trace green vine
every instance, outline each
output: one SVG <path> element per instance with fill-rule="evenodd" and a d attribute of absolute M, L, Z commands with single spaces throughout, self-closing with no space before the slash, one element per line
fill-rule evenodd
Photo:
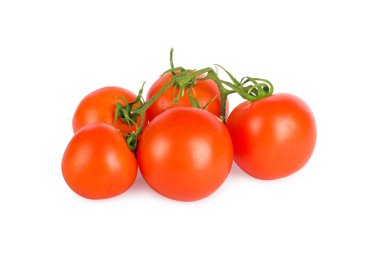
<path fill-rule="evenodd" d="M 209 67 L 198 70 L 187 70 L 182 67 L 175 67 L 173 60 L 173 47 L 170 51 L 170 69 L 166 70 L 162 75 L 169 73 L 172 74 L 171 80 L 157 93 L 148 101 L 144 101 L 142 94 L 145 82 L 142 86 L 135 100 L 129 103 L 124 97 L 117 97 L 125 101 L 125 106 L 119 102 L 116 105 L 116 109 L 114 123 L 119 119 L 124 123 L 136 126 L 136 130 L 130 133 L 125 136 L 126 141 L 130 149 L 134 151 L 136 149 L 138 137 L 143 130 L 146 120 L 145 115 L 148 108 L 153 104 L 155 100 L 165 92 L 169 87 L 174 86 L 174 92 L 173 103 L 177 104 L 181 97 L 186 93 L 193 107 L 204 109 L 218 97 L 216 96 L 203 106 L 200 105 L 195 93 L 195 88 L 197 80 L 208 80 L 210 79 L 216 83 L 219 90 L 220 100 L 220 119 L 224 124 L 226 120 L 226 106 L 227 98 L 231 93 L 236 93 L 246 100 L 253 102 L 272 95 L 274 90 L 273 85 L 268 80 L 260 78 L 253 78 L 248 76 L 243 78 L 239 81 L 228 71 L 222 66 L 215 64 L 216 68 L 221 68 L 227 75 L 230 79 L 230 81 L 220 79 L 217 72 L 213 69 Z M 141 125 L 137 126 L 137 120 L 141 116 Z M 205 76 L 200 78 L 201 75 Z"/>

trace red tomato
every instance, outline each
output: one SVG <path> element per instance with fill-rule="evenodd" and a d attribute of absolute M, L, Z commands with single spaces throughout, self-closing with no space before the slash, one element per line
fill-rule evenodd
<path fill-rule="evenodd" d="M 149 124 L 142 134 L 137 150 L 137 154 L 138 162 L 142 175 L 148 184 L 157 192 L 169 198 L 184 201 L 192 201 L 202 199 L 214 192 L 225 180 L 230 170 L 233 158 L 233 153 L 231 140 L 227 129 L 223 123 L 214 115 L 201 109 L 179 107 L 164 112 Z"/>
<path fill-rule="evenodd" d="M 130 151 L 122 135 L 118 130 L 111 126 L 103 123 L 96 123 L 87 125 L 77 132 L 68 145 L 63 156 L 62 163 L 62 170 L 63 176 L 70 188 L 78 194 L 86 198 L 95 199 L 100 199 L 109 198 L 120 194 L 127 190 L 133 183 L 136 177 L 137 171 L 137 162 L 133 152 Z"/>
<path fill-rule="evenodd" d="M 113 126 L 116 107 L 116 103 L 120 102 L 125 106 L 125 102 L 121 99 L 115 97 L 119 97 L 118 96 L 126 98 L 129 103 L 136 99 L 136 95 L 126 89 L 119 87 L 110 86 L 101 88 L 92 92 L 82 99 L 75 112 L 72 123 L 74 133 L 75 133 L 84 126 L 88 124 L 95 123 L 105 123 Z M 133 125 L 129 126 L 127 123 L 123 123 L 119 118 L 116 123 L 115 127 L 125 134 L 129 133 L 136 130 L 136 127 Z M 138 118 L 137 124 L 141 126 L 141 120 L 142 119 Z"/>
<path fill-rule="evenodd" d="M 205 110 L 210 112 L 218 117 L 219 117 L 220 113 L 220 94 L 216 83 L 210 79 L 208 80 L 198 80 L 195 86 L 192 87 L 198 100 L 201 107 L 205 105 L 210 101 L 216 96 L 218 97 L 208 105 Z M 179 100 L 177 104 L 173 104 L 173 100 L 179 91 L 179 89 L 172 86 L 165 91 L 152 105 L 147 111 L 147 117 L 150 122 L 158 115 L 164 111 L 170 108 L 179 107 L 192 107 L 192 106 L 187 94 L 187 90 L 185 90 L 184 94 Z M 148 100 L 161 90 L 161 89 L 171 81 L 172 73 L 167 73 L 160 77 L 151 87 L 148 92 L 147 96 L 147 100 Z M 226 115 L 228 112 L 228 100 L 226 103 Z"/>
<path fill-rule="evenodd" d="M 234 158 L 239 167 L 252 176 L 262 179 L 275 179 L 287 176 L 299 170 L 304 166 L 311 156 L 316 142 L 316 126 L 314 117 L 309 107 L 299 98 L 293 95 L 287 94 L 277 94 L 259 100 L 255 102 L 243 102 L 234 109 L 227 120 L 227 126 L 229 130 L 233 144 L 234 150 Z"/>

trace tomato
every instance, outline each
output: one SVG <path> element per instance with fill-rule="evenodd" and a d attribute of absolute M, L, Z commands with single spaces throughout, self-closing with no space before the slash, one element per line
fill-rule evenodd
<path fill-rule="evenodd" d="M 88 124 L 95 123 L 106 123 L 113 126 L 116 107 L 116 103 L 120 102 L 125 106 L 125 102 L 121 99 L 116 97 L 122 97 L 126 98 L 128 102 L 135 101 L 136 95 L 126 89 L 119 87 L 110 86 L 101 88 L 92 92 L 85 97 L 83 99 L 79 104 L 75 112 L 72 123 L 74 133 L 75 133 L 84 126 Z M 125 134 L 129 133 L 136 130 L 136 126 L 125 123 L 124 124 L 119 118 L 116 122 L 115 127 Z M 141 120 L 142 119 L 138 118 L 137 125 L 141 125 Z"/>
<path fill-rule="evenodd" d="M 220 95 L 217 84 L 213 81 L 209 79 L 210 80 L 197 80 L 195 85 L 193 87 L 195 94 L 192 92 L 191 94 L 196 96 L 201 107 L 202 107 L 212 100 L 215 96 L 216 98 L 204 109 L 219 117 L 221 104 L 220 101 Z M 192 107 L 190 100 L 187 94 L 187 88 L 182 96 L 179 100 L 177 104 L 173 104 L 173 100 L 179 91 L 179 88 L 172 86 L 163 93 L 152 105 L 147 111 L 147 117 L 150 122 L 158 115 L 164 111 L 171 108 L 178 107 Z M 160 90 L 171 81 L 172 73 L 166 73 L 157 80 L 151 87 L 148 92 L 147 97 L 147 101 L 151 98 Z M 228 100 L 226 103 L 226 115 L 228 111 Z"/>
<path fill-rule="evenodd" d="M 312 112 L 305 102 L 293 95 L 289 94 L 277 94 L 259 100 L 255 102 L 251 102 L 247 101 L 242 103 L 235 108 L 227 120 L 227 126 L 229 130 L 233 144 L 234 152 L 234 158 L 239 167 L 249 174 L 257 178 L 264 179 L 275 179 L 287 176 L 301 169 L 307 162 L 311 156 L 316 142 L 316 123 Z"/>
<path fill-rule="evenodd" d="M 229 173 L 233 159 L 233 152 L 231 140 L 227 129 L 223 123 L 214 115 L 201 109 L 181 107 L 177 107 L 166 111 L 155 118 L 147 127 L 142 134 L 137 149 L 137 157 L 139 166 L 143 177 L 152 188 L 159 193 L 171 199 L 183 201 L 192 201 L 202 199 L 214 192 L 225 180 Z"/>
<path fill-rule="evenodd" d="M 104 123 L 88 124 L 77 132 L 69 143 L 64 153 L 62 161 L 62 171 L 64 179 L 72 190 L 81 196 L 91 199 L 100 199 L 109 198 L 120 194 L 127 190 L 133 183 L 136 177 L 137 171 L 137 162 L 133 152 L 130 151 L 121 133 L 112 126 Z"/>

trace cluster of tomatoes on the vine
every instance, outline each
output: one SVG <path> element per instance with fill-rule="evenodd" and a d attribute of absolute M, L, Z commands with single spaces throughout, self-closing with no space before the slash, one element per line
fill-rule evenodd
<path fill-rule="evenodd" d="M 134 182 L 139 168 L 144 179 L 155 191 L 169 198 L 184 201 L 192 201 L 201 199 L 211 194 L 224 182 L 230 171 L 234 159 L 238 166 L 251 176 L 262 179 L 275 179 L 288 176 L 302 168 L 310 158 L 316 142 L 316 126 L 313 114 L 305 102 L 291 94 L 273 94 L 273 86 L 268 80 L 257 78 L 246 77 L 239 81 L 221 66 L 231 80 L 227 81 L 220 79 L 217 73 L 211 68 L 196 70 L 187 70 L 181 67 L 173 67 L 172 50 L 170 56 L 171 67 L 149 89 L 146 100 L 142 98 L 142 87 L 137 96 L 127 89 L 116 87 L 105 87 L 88 94 L 79 104 L 74 115 L 73 124 L 74 136 L 67 147 L 62 159 L 62 172 L 65 180 L 72 190 L 81 196 L 92 199 L 101 199 L 116 196 L 126 191 Z M 227 95 L 237 93 L 246 100 L 233 109 L 229 117 Z"/>

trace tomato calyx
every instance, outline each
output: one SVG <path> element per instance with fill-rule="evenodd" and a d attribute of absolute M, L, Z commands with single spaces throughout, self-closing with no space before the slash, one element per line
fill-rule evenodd
<path fill-rule="evenodd" d="M 153 104 L 156 99 L 160 96 L 170 87 L 174 84 L 173 80 L 168 83 L 157 93 L 153 97 L 147 101 L 144 101 L 143 96 L 143 92 L 145 81 L 140 89 L 136 98 L 132 103 L 128 103 L 124 106 L 119 101 L 116 105 L 116 109 L 115 113 L 114 124 L 115 124 L 118 118 L 123 122 L 129 125 L 136 125 L 136 130 L 132 132 L 125 135 L 125 139 L 128 146 L 130 150 L 135 151 L 137 147 L 138 136 L 141 134 L 145 124 L 146 118 L 146 112 L 149 107 Z M 137 119 L 141 116 L 141 123 L 139 127 L 137 124 Z M 122 99 L 126 101 L 123 97 Z"/>
<path fill-rule="evenodd" d="M 140 89 L 138 94 L 134 101 L 130 102 L 124 97 L 120 96 L 115 97 L 124 101 L 125 105 L 124 105 L 120 102 L 116 102 L 116 107 L 114 119 L 114 125 L 115 125 L 118 118 L 124 123 L 125 123 L 129 125 L 133 125 L 137 126 L 137 120 L 139 115 L 135 113 L 134 113 L 133 109 L 134 105 L 139 104 L 144 104 L 145 102 L 143 97 L 142 94 L 145 83 L 146 82 L 144 82 L 141 89 Z"/>
<path fill-rule="evenodd" d="M 247 76 L 242 78 L 240 82 L 228 71 L 223 67 L 217 64 L 214 66 L 221 68 L 229 77 L 233 83 L 223 80 L 220 81 L 225 85 L 231 88 L 234 92 L 238 93 L 241 97 L 247 100 L 252 102 L 272 95 L 274 91 L 274 88 L 271 82 L 266 79 L 258 78 L 254 78 Z M 244 86 L 250 83 L 251 85 Z"/>
<path fill-rule="evenodd" d="M 224 88 L 216 73 L 213 69 L 209 67 L 197 70 L 195 69 L 186 69 L 180 66 L 175 68 L 173 61 L 173 54 L 174 50 L 171 47 L 170 54 L 170 69 L 166 70 L 162 75 L 162 76 L 170 72 L 172 75 L 171 79 L 175 88 L 178 88 L 178 92 L 174 92 L 173 104 L 177 104 L 181 97 L 183 97 L 186 93 L 192 106 L 193 107 L 205 110 L 204 109 L 218 97 L 216 96 L 214 97 L 203 106 L 201 106 L 196 95 L 195 90 L 193 87 L 196 86 L 197 81 L 202 81 L 211 79 L 216 83 L 220 92 L 221 101 L 220 116 L 221 120 L 225 123 L 225 112 L 226 107 L 227 95 L 233 93 L 234 91 Z"/>
<path fill-rule="evenodd" d="M 171 73 L 172 75 L 172 79 L 174 87 L 179 89 L 179 91 L 175 93 L 173 100 L 173 104 L 177 104 L 181 97 L 185 96 L 185 91 L 192 87 L 196 85 L 197 77 L 196 72 L 198 71 L 189 69 L 188 70 L 182 67 L 181 66 L 177 67 L 174 66 L 173 57 L 174 50 L 175 49 L 171 48 L 170 53 L 170 69 L 166 70 L 161 76 L 166 75 L 164 74 Z M 189 95 L 189 99 L 191 100 L 191 98 Z"/>
<path fill-rule="evenodd" d="M 265 97 L 271 96 L 274 90 L 273 85 L 268 80 L 260 78 L 253 78 L 249 76 L 242 78 L 240 82 L 228 71 L 223 67 L 215 63 L 216 68 L 216 72 L 211 68 L 202 69 L 207 73 L 205 78 L 200 80 L 205 80 L 210 79 L 214 81 L 217 85 L 220 93 L 221 101 L 221 107 L 220 118 L 224 124 L 226 121 L 225 112 L 225 108 L 228 95 L 233 93 L 237 93 L 243 98 L 249 101 L 256 101 Z M 220 79 L 217 70 L 218 67 L 222 69 L 229 77 L 232 81 L 232 83 L 222 79 Z M 230 89 L 225 88 L 226 85 Z M 246 84 L 253 83 L 250 85 Z"/>

